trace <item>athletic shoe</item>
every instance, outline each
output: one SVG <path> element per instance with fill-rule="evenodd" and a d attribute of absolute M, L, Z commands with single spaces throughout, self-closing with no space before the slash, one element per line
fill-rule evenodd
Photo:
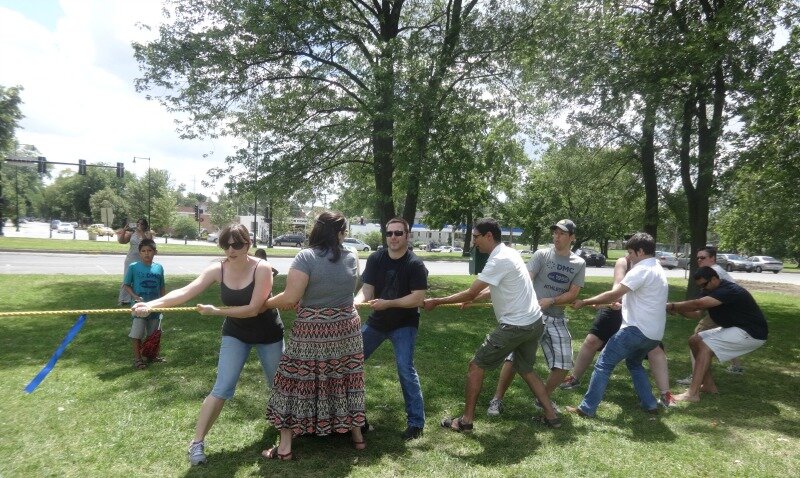
<path fill-rule="evenodd" d="M 207 463 L 207 458 L 204 452 L 204 441 L 199 442 L 194 442 L 190 443 L 187 454 L 190 465 L 194 466 Z"/>
<path fill-rule="evenodd" d="M 544 411 L 543 407 L 538 399 L 536 399 L 534 403 L 534 407 L 538 410 L 540 411 Z M 554 408 L 556 413 L 560 414 L 561 412 L 560 408 L 556 405 L 554 401 L 551 400 L 551 404 L 553 408 Z"/>
<path fill-rule="evenodd" d="M 740 366 L 731 365 L 725 370 L 731 374 L 735 374 L 740 375 L 744 373 L 744 368 Z"/>
<path fill-rule="evenodd" d="M 408 426 L 402 435 L 402 438 L 407 441 L 419 438 L 423 435 L 423 429 L 418 427 L 412 426 Z"/>
<path fill-rule="evenodd" d="M 687 386 L 691 385 L 692 379 L 693 378 L 692 375 L 689 375 L 689 376 L 683 379 L 676 380 L 676 383 L 680 385 Z"/>
<path fill-rule="evenodd" d="M 487 415 L 492 416 L 498 416 L 502 413 L 503 407 L 503 403 L 501 399 L 492 399 L 489 404 L 487 411 Z"/>
<path fill-rule="evenodd" d="M 580 380 L 569 374 L 559 386 L 559 388 L 566 390 L 570 390 L 576 388 L 580 385 Z"/>
<path fill-rule="evenodd" d="M 661 398 L 659 401 L 659 405 L 666 409 L 673 406 L 677 405 L 677 402 L 673 396 L 670 391 L 668 391 L 661 394 Z"/>

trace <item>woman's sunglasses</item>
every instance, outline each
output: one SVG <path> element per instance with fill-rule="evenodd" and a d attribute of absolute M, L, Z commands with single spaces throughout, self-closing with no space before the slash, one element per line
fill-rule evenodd
<path fill-rule="evenodd" d="M 239 250 L 243 248 L 246 244 L 247 243 L 241 242 L 234 242 L 228 244 L 224 246 L 224 249 L 232 248 L 235 250 Z"/>

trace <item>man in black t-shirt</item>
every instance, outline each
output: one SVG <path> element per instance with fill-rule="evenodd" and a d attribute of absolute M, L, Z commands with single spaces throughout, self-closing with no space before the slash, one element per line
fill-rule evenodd
<path fill-rule="evenodd" d="M 391 341 L 394 351 L 398 374 L 404 398 L 407 415 L 407 428 L 402 436 L 406 441 L 422 436 L 425 419 L 423 399 L 418 375 L 414 367 L 413 358 L 419 322 L 419 308 L 423 303 L 427 286 L 427 270 L 422 261 L 407 247 L 410 229 L 407 221 L 401 218 L 393 218 L 386 224 L 386 237 L 387 247 L 369 255 L 362 277 L 363 286 L 355 298 L 355 304 L 368 303 L 372 310 L 367 323 L 362 328 L 365 361 L 386 339 Z"/>
<path fill-rule="evenodd" d="M 689 344 L 695 359 L 691 385 L 687 391 L 674 398 L 679 401 L 700 402 L 700 392 L 717 393 L 717 388 L 710 371 L 711 358 L 716 356 L 721 363 L 753 351 L 763 345 L 767 339 L 768 329 L 767 323 L 762 312 L 749 292 L 737 284 L 721 279 L 712 267 L 700 267 L 692 277 L 702 292 L 699 299 L 667 304 L 667 311 L 678 313 L 686 317 L 701 319 L 707 309 L 710 317 L 719 327 L 697 333 L 689 338 Z"/>

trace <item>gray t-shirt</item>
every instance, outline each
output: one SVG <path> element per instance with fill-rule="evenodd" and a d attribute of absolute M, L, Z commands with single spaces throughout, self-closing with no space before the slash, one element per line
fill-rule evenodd
<path fill-rule="evenodd" d="M 301 306 L 317 308 L 328 307 L 344 307 L 353 305 L 354 290 L 358 274 L 357 259 L 354 253 L 342 247 L 339 260 L 335 263 L 330 261 L 332 254 L 329 250 L 324 256 L 319 249 L 306 248 L 300 251 L 294 259 L 290 267 L 309 275 L 309 281 L 300 303 Z"/>
<path fill-rule="evenodd" d="M 527 269 L 531 274 L 537 298 L 552 298 L 560 295 L 569 290 L 572 284 L 583 287 L 585 276 L 585 261 L 573 252 L 567 257 L 558 255 L 553 247 L 546 250 L 537 250 L 527 265 Z M 551 306 L 543 310 L 543 314 L 553 317 L 564 317 L 564 305 Z"/>

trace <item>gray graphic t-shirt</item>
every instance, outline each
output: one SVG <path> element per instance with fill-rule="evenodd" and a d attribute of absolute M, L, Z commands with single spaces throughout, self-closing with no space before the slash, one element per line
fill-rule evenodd
<path fill-rule="evenodd" d="M 532 276 L 534 289 L 538 298 L 551 298 L 560 295 L 569 290 L 572 284 L 583 287 L 585 276 L 585 261 L 577 255 L 571 252 L 568 257 L 558 255 L 553 247 L 546 250 L 537 250 L 527 265 L 528 269 Z M 544 314 L 553 317 L 564 317 L 564 305 L 551 306 L 543 310 Z"/>

